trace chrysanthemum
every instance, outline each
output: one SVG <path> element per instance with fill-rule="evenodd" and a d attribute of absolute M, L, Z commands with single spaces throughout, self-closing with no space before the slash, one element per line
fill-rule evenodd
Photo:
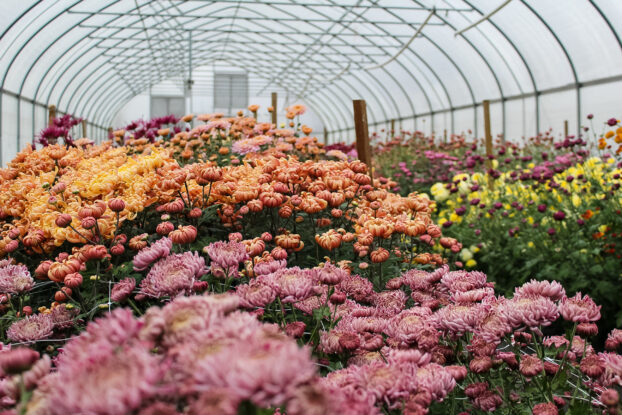
<path fill-rule="evenodd" d="M 174 254 L 160 260 L 150 270 L 145 279 L 142 280 L 140 288 L 141 293 L 152 297 L 159 298 L 165 296 L 173 297 L 180 294 L 186 293 L 191 291 L 194 281 L 205 273 L 205 263 L 203 258 L 196 253 L 188 252 L 181 254 Z"/>
<path fill-rule="evenodd" d="M 69 328 L 74 326 L 76 318 L 80 311 L 79 309 L 75 308 L 68 308 L 66 304 L 60 304 L 53 308 L 50 314 L 52 320 L 56 329 L 64 329 Z"/>
<path fill-rule="evenodd" d="M 450 298 L 456 303 L 463 304 L 469 304 L 481 301 L 486 298 L 494 296 L 494 289 L 491 287 L 486 287 L 465 291 L 457 291 L 453 292 Z"/>
<path fill-rule="evenodd" d="M 485 287 L 486 285 L 487 279 L 486 275 L 477 271 L 466 272 L 468 271 L 453 271 L 444 275 L 441 280 L 441 284 L 448 288 L 451 292 L 464 291 L 468 291 Z"/>
<path fill-rule="evenodd" d="M 546 297 L 538 296 L 536 297 L 521 297 L 508 300 L 503 307 L 502 310 L 508 321 L 514 327 L 526 326 L 529 327 L 548 326 L 558 318 L 559 314 L 557 307 L 553 301 Z"/>
<path fill-rule="evenodd" d="M 9 327 L 6 334 L 9 339 L 14 342 L 32 342 L 50 337 L 53 331 L 54 323 L 48 314 L 34 314 L 36 315 L 28 316 L 15 322 Z"/>
<path fill-rule="evenodd" d="M 577 293 L 574 297 L 563 297 L 559 305 L 559 310 L 562 316 L 566 320 L 581 323 L 585 323 L 599 320 L 601 316 L 600 311 L 601 306 L 597 306 L 593 300 L 588 295 L 582 296 L 581 293 Z"/>
<path fill-rule="evenodd" d="M 126 278 L 116 283 L 112 288 L 111 293 L 111 300 L 119 303 L 125 301 L 130 296 L 136 285 L 136 282 L 134 278 Z"/>
<path fill-rule="evenodd" d="M 332 285 L 336 285 L 338 284 L 349 275 L 348 272 L 327 262 L 320 270 L 319 268 L 317 275 L 320 282 L 324 284 Z"/>
<path fill-rule="evenodd" d="M 188 336 L 209 328 L 226 314 L 238 308 L 239 302 L 238 295 L 222 295 L 179 297 L 162 308 L 152 308 L 147 311 L 144 317 L 144 326 L 141 331 L 141 337 L 150 340 L 161 339 L 162 344 L 167 347 L 180 343 Z"/>
<path fill-rule="evenodd" d="M 194 388 L 198 391 L 216 388 L 227 388 L 231 394 L 242 400 L 249 400 L 260 407 L 280 406 L 293 396 L 296 387 L 311 380 L 315 373 L 315 369 L 307 349 L 302 349 L 292 340 L 272 340 L 252 339 L 251 341 L 237 342 L 229 347 L 221 349 L 196 362 L 193 378 Z"/>
<path fill-rule="evenodd" d="M 444 367 L 434 363 L 430 363 L 419 368 L 416 373 L 416 382 L 417 386 L 426 390 L 431 394 L 433 399 L 437 401 L 442 401 L 446 395 L 452 391 L 456 384 L 455 380 L 450 371 L 446 370 Z"/>
<path fill-rule="evenodd" d="M 312 270 L 305 269 L 301 269 L 297 267 L 292 267 L 279 270 L 271 275 L 272 277 L 271 281 L 276 292 L 283 302 L 288 303 L 292 303 L 306 299 L 313 294 L 314 280 L 314 276 Z"/>
<path fill-rule="evenodd" d="M 236 292 L 240 298 L 240 306 L 247 308 L 264 307 L 274 301 L 276 297 L 276 291 L 270 286 L 256 281 L 252 281 L 248 284 L 242 284 L 237 287 Z"/>
<path fill-rule="evenodd" d="M 138 408 L 147 400 L 158 393 L 158 385 L 162 377 L 162 367 L 158 357 L 144 347 L 118 347 L 105 342 L 101 342 L 86 353 L 73 355 L 67 350 L 62 363 L 58 368 L 55 387 L 50 391 L 52 406 L 56 413 L 87 413 L 109 415 L 128 413 Z"/>
<path fill-rule="evenodd" d="M 485 309 L 479 305 L 471 305 L 467 306 L 457 305 L 449 305 L 438 310 L 434 315 L 434 323 L 437 329 L 457 334 L 461 334 L 468 331 L 472 331 L 478 326 L 485 315 Z"/>
<path fill-rule="evenodd" d="M 554 301 L 560 300 L 561 298 L 565 296 L 565 291 L 562 285 L 556 281 L 540 281 L 532 280 L 515 289 L 515 297 L 519 297 L 542 296 L 547 297 Z"/>
<path fill-rule="evenodd" d="M 15 294 L 19 294 L 25 292 L 30 291 L 34 285 L 34 281 L 29 272 L 27 267 L 23 265 L 13 265 L 10 264 L 0 267 L 0 293 Z"/>
<path fill-rule="evenodd" d="M 401 290 L 397 290 L 393 291 L 385 291 L 377 294 L 372 297 L 373 298 L 372 302 L 378 309 L 376 314 L 388 317 L 395 315 L 402 311 L 405 307 L 408 296 Z"/>
<path fill-rule="evenodd" d="M 133 267 L 135 271 L 141 271 L 146 269 L 153 263 L 159 259 L 168 256 L 172 247 L 172 242 L 170 238 L 166 237 L 157 241 L 150 246 L 144 248 L 136 254 L 133 260 Z"/>
<path fill-rule="evenodd" d="M 239 242 L 230 241 L 230 242 L 219 241 L 210 244 L 204 248 L 205 252 L 209 255 L 211 262 L 224 269 L 237 268 L 243 262 L 249 258 L 244 244 Z"/>
<path fill-rule="evenodd" d="M 350 275 L 342 281 L 339 285 L 339 289 L 355 300 L 361 302 L 370 302 L 372 293 L 374 292 L 373 288 L 373 284 L 368 280 L 361 277 L 357 275 Z"/>
<path fill-rule="evenodd" d="M 598 353 L 601 358 L 605 368 L 605 372 L 599 377 L 599 382 L 606 387 L 610 387 L 614 385 L 622 386 L 622 355 L 615 353 Z"/>
<path fill-rule="evenodd" d="M 256 276 L 262 275 L 266 275 L 275 272 L 280 269 L 286 268 L 287 264 L 287 260 L 273 260 L 271 261 L 259 262 L 254 265 L 253 270 Z"/>

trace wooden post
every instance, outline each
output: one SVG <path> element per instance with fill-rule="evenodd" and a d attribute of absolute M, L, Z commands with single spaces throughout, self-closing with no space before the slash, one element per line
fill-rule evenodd
<path fill-rule="evenodd" d="M 444 129 L 444 136 L 443 140 L 444 144 L 447 144 L 447 129 Z"/>
<path fill-rule="evenodd" d="M 568 120 L 565 120 L 564 123 L 564 137 L 563 137 L 564 139 L 567 138 L 569 134 L 568 133 Z"/>
<path fill-rule="evenodd" d="M 365 100 L 353 100 L 354 119 L 356 138 L 356 147 L 358 155 L 358 158 L 368 166 L 369 173 L 372 180 L 372 186 L 373 184 L 373 175 L 371 161 L 371 150 L 370 146 L 368 125 Z"/>
<path fill-rule="evenodd" d="M 82 121 L 82 137 L 86 138 L 87 136 L 87 122 L 84 118 Z"/>
<path fill-rule="evenodd" d="M 55 105 L 49 105 L 48 110 L 49 110 L 48 117 L 48 126 L 54 125 L 53 124 L 54 120 L 56 117 L 56 109 Z"/>
<path fill-rule="evenodd" d="M 328 139 L 328 132 L 325 126 L 324 128 L 324 144 L 327 145 L 329 144 Z"/>
<path fill-rule="evenodd" d="M 391 129 L 390 131 L 391 137 L 392 139 L 395 135 L 395 119 L 392 119 L 391 122 Z"/>
<path fill-rule="evenodd" d="M 492 139 L 490 119 L 490 100 L 484 100 L 483 103 L 484 117 L 485 139 L 486 157 L 487 155 L 486 166 L 488 170 L 492 170 L 492 161 L 489 157 L 493 155 Z M 494 189 L 494 180 L 492 176 L 488 173 L 488 185 L 491 191 Z"/>
<path fill-rule="evenodd" d="M 276 129 L 277 127 L 278 129 L 277 120 L 277 94 L 276 92 L 272 92 L 271 96 L 273 112 L 272 110 L 272 124 L 274 124 Z"/>

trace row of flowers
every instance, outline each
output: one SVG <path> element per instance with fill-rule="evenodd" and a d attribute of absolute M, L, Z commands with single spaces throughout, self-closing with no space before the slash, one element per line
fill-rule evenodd
<path fill-rule="evenodd" d="M 202 124 L 192 129 L 193 116 L 185 117 L 179 131 L 164 131 L 162 120 L 116 131 L 111 141 L 96 147 L 86 140 L 26 149 L 0 173 L 1 232 L 0 295 L 4 341 L 0 355 L 0 405 L 9 413 L 48 414 L 320 414 L 531 413 L 538 414 L 619 412 L 618 390 L 622 383 L 622 357 L 617 353 L 622 337 L 617 329 L 608 334 L 605 353 L 590 344 L 597 335 L 601 309 L 588 295 L 569 295 L 558 282 L 527 282 L 510 295 L 495 295 L 495 284 L 479 271 L 450 271 L 467 251 L 459 240 L 442 234 L 456 229 L 461 221 L 434 223 L 434 202 L 424 195 L 393 193 L 396 182 L 378 176 L 372 183 L 367 166 L 336 148 L 325 152 L 298 119 L 305 109 L 297 105 L 288 111 L 295 130 L 282 130 L 256 122 L 258 108 L 248 108 L 254 117 L 225 118 L 219 113 L 196 117 Z"/>

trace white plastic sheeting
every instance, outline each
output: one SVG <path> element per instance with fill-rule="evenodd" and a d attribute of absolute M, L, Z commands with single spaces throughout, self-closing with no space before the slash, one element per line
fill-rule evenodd
<path fill-rule="evenodd" d="M 273 90 L 307 104 L 333 138 L 352 138 L 352 99 L 366 98 L 372 129 L 387 128 L 393 118 L 399 126 L 443 134 L 470 130 L 481 136 L 481 100 L 492 100 L 494 133 L 517 139 L 553 127 L 557 132 L 568 119 L 572 135 L 578 133 L 587 113 L 595 113 L 595 121 L 619 115 L 622 105 L 619 90 L 622 79 L 622 0 L 513 0 L 487 20 L 455 37 L 455 33 L 477 21 L 502 4 L 500 0 L 239 0 L 5 0 L 0 2 L 0 64 L 2 161 L 9 159 L 44 125 L 43 108 L 52 103 L 62 110 L 88 119 L 90 136 L 102 139 L 113 121 L 125 118 L 121 111 L 133 99 L 166 80 L 187 80 L 191 68 L 223 63 L 249 72 L 257 100 L 265 100 Z M 393 57 L 410 39 L 433 9 L 435 13 L 416 39 L 392 62 L 381 68 L 366 70 Z M 195 91 L 193 100 L 202 101 Z"/>

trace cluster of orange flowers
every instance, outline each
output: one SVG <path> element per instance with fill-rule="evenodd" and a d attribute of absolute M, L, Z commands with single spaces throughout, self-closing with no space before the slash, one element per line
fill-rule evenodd
<path fill-rule="evenodd" d="M 156 184 L 163 179 L 158 170 L 167 171 L 168 166 L 178 164 L 165 152 L 154 149 L 151 153 L 130 157 L 126 147 L 112 148 L 109 142 L 99 146 L 74 147 L 67 149 L 56 144 L 37 151 L 28 148 L 20 153 L 5 169 L 0 169 L 0 174 L 4 179 L 0 184 L 0 218 L 4 221 L 0 234 L 0 255 L 17 249 L 20 240 L 26 249 L 38 253 L 51 252 L 66 241 L 73 243 L 83 243 L 97 239 L 111 239 L 119 222 L 135 218 L 137 214 L 159 199 Z M 116 214 L 107 206 L 107 202 L 118 197 L 124 201 L 124 209 Z M 55 222 L 60 214 L 70 215 L 70 222 L 64 227 L 59 227 Z"/>

